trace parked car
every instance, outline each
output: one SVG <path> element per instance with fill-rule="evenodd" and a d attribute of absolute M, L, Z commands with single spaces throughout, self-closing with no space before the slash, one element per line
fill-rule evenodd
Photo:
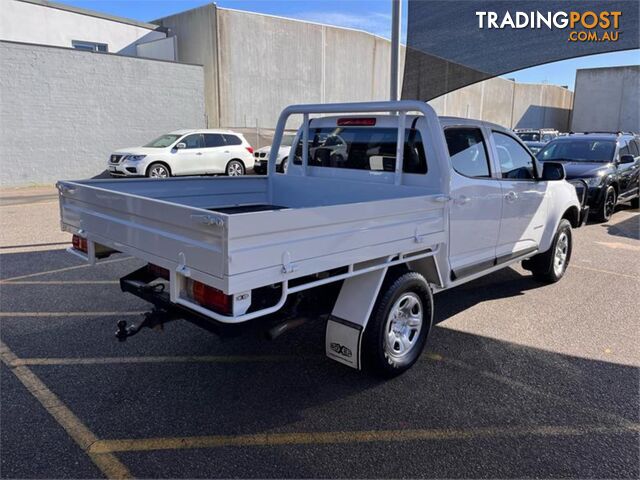
<path fill-rule="evenodd" d="M 287 162 L 292 144 L 295 138 L 295 134 L 285 134 L 283 136 L 281 144 L 277 154 L 276 163 L 276 171 L 283 173 L 286 172 L 288 162 Z M 254 153 L 255 160 L 254 169 L 255 173 L 259 174 L 263 174 L 267 172 L 267 167 L 271 145 L 256 150 Z"/>
<path fill-rule="evenodd" d="M 165 178 L 173 176 L 214 174 L 225 174 L 229 176 L 238 176 L 243 175 L 254 166 L 253 149 L 241 134 L 228 130 L 178 130 L 161 136 L 142 147 L 120 149 L 111 154 L 107 163 L 107 169 L 112 176 L 144 176 L 154 178 Z"/>
<path fill-rule="evenodd" d="M 519 262 L 542 282 L 558 282 L 565 273 L 572 251 L 572 228 L 580 226 L 584 213 L 574 187 L 566 181 L 562 164 L 547 161 L 542 168 L 514 133 L 497 125 L 469 119 L 439 118 L 430 106 L 420 101 L 402 101 L 317 105 L 296 105 L 285 108 L 278 121 L 267 176 L 237 179 L 219 178 L 170 179 L 155 188 L 135 182 L 126 183 L 92 180 L 58 182 L 63 229 L 74 234 L 74 253 L 94 263 L 97 251 L 120 251 L 151 263 L 120 279 L 121 288 L 156 305 L 139 326 L 129 326 L 121 319 L 116 335 L 122 340 L 142 330 L 180 317 L 217 333 L 261 324 L 273 337 L 307 319 L 328 319 L 325 331 L 325 355 L 354 369 L 366 369 L 389 378 L 408 369 L 419 359 L 433 323 L 433 295 Z M 291 115 L 341 114 L 359 112 L 370 115 L 313 117 L 296 136 L 296 153 L 285 175 L 275 175 L 275 163 L 285 125 Z M 332 160 L 332 149 L 344 158 Z"/>
<path fill-rule="evenodd" d="M 535 155 L 548 143 L 546 142 L 522 142 L 528 147 L 531 152 Z"/>
<path fill-rule="evenodd" d="M 557 138 L 549 143 L 536 155 L 541 162 L 559 162 L 564 165 L 568 179 L 584 179 L 588 186 L 587 201 L 591 211 L 600 222 L 609 220 L 617 204 L 624 202 L 630 202 L 633 208 L 638 208 L 640 191 L 640 137 L 634 134 L 616 133 L 590 133 L 586 134 L 573 134 Z"/>
<path fill-rule="evenodd" d="M 541 142 L 546 143 L 554 139 L 559 136 L 559 132 L 557 130 L 548 128 L 543 128 L 541 129 L 515 129 L 514 131 L 519 138 L 525 143 L 530 142 Z"/>

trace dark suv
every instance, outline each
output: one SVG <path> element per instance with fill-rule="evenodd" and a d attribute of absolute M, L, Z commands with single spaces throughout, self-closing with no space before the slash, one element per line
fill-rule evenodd
<path fill-rule="evenodd" d="M 607 221 L 613 214 L 616 204 L 629 201 L 634 209 L 639 207 L 640 167 L 640 136 L 629 133 L 585 133 L 583 134 L 572 134 L 554 139 L 538 152 L 537 157 L 541 162 L 550 161 L 563 163 L 566 171 L 567 179 L 581 179 L 587 182 L 588 188 L 587 202 L 592 213 L 601 221 Z"/>

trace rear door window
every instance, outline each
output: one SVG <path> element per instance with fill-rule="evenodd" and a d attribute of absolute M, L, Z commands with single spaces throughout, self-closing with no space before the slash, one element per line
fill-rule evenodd
<path fill-rule="evenodd" d="M 445 128 L 445 136 L 453 169 L 462 175 L 474 178 L 489 178 L 491 175 L 486 148 L 481 130 L 477 128 L 457 127 Z"/>
<path fill-rule="evenodd" d="M 207 148 L 221 147 L 226 145 L 222 134 L 204 134 L 204 140 L 206 149 Z"/>
<path fill-rule="evenodd" d="M 308 166 L 391 172 L 395 171 L 397 135 L 396 128 L 344 127 L 323 127 L 309 130 Z M 421 135 L 417 129 L 406 129 L 403 159 L 403 173 L 423 174 L 427 173 L 427 162 Z M 295 148 L 294 164 L 301 164 L 302 152 L 302 138 Z"/>

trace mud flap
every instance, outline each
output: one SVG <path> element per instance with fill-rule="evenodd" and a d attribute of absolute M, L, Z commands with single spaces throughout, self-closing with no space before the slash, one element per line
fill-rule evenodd
<path fill-rule="evenodd" d="M 330 358 L 353 368 L 360 370 L 360 346 L 363 327 L 335 316 L 330 316 L 327 323 L 326 334 L 326 355 Z"/>
<path fill-rule="evenodd" d="M 332 359 L 356 369 L 361 369 L 361 346 L 363 333 L 378 295 L 381 286 L 387 271 L 387 267 L 350 278 L 344 281 L 340 293 L 327 323 L 325 342 L 326 355 Z"/>

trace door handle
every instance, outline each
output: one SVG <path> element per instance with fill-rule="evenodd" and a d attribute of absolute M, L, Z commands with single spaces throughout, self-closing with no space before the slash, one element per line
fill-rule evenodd
<path fill-rule="evenodd" d="M 518 198 L 518 197 L 517 193 L 513 191 L 509 191 L 505 196 L 506 200 L 509 202 L 515 202 Z"/>
<path fill-rule="evenodd" d="M 196 152 L 196 155 L 200 156 L 201 154 L 202 156 L 202 152 Z"/>
<path fill-rule="evenodd" d="M 470 202 L 471 200 L 471 198 L 465 195 L 461 195 L 454 200 L 454 203 L 458 205 L 464 205 Z"/>

